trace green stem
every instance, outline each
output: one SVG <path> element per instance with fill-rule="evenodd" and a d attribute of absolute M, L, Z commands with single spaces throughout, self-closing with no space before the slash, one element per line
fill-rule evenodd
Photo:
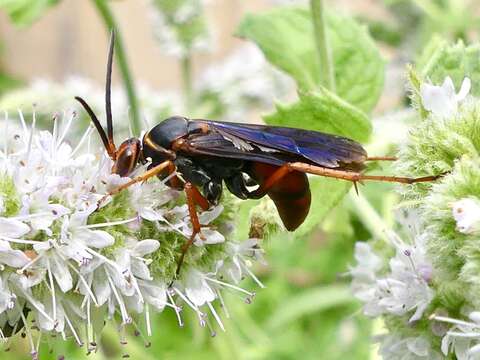
<path fill-rule="evenodd" d="M 335 92 L 335 87 L 334 68 L 331 51 L 328 41 L 326 31 L 326 27 L 323 0 L 310 0 L 310 5 L 314 29 L 314 33 L 320 67 L 320 77 L 321 85 L 325 87 L 329 90 Z"/>
<path fill-rule="evenodd" d="M 139 136 L 141 129 L 141 124 L 134 82 L 130 72 L 121 34 L 119 27 L 106 0 L 93 0 L 99 13 L 102 18 L 104 23 L 108 30 L 115 29 L 116 40 L 115 51 L 116 59 L 120 69 L 131 110 L 132 117 L 131 122 L 132 131 L 135 136 Z"/>
<path fill-rule="evenodd" d="M 192 59 L 189 53 L 182 58 L 181 63 L 181 68 L 183 84 L 183 90 L 186 107 L 187 112 L 191 112 L 193 105 L 193 93 L 192 70 Z"/>

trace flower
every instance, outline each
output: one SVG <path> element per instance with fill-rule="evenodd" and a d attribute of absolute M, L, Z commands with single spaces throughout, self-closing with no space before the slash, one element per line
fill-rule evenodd
<path fill-rule="evenodd" d="M 474 234 L 480 232 L 480 206 L 479 201 L 473 198 L 465 198 L 457 201 L 452 204 L 452 213 L 457 225 L 456 227 L 459 232 L 466 234 Z"/>
<path fill-rule="evenodd" d="M 206 20 L 203 13 L 204 1 L 200 0 L 181 0 L 175 1 L 155 0 L 151 0 L 151 22 L 153 27 L 154 33 L 158 40 L 159 45 L 165 53 L 179 58 L 183 58 L 196 51 L 205 51 L 209 49 L 209 33 Z"/>
<path fill-rule="evenodd" d="M 245 117 L 252 108 L 269 109 L 273 104 L 275 99 L 280 99 L 293 92 L 294 86 L 291 80 L 268 64 L 260 50 L 252 45 L 246 45 L 231 54 L 220 64 L 214 64 L 206 69 L 199 79 L 197 86 L 198 91 L 201 97 L 208 101 L 216 101 L 215 108 L 220 108 L 222 112 L 220 116 L 229 121 L 244 121 Z"/>
<path fill-rule="evenodd" d="M 385 335 L 376 338 L 381 341 L 379 353 L 384 360 L 424 360 L 428 359 L 430 360 L 441 359 L 441 355 L 433 349 L 429 340 L 423 337 L 414 337 L 402 338 L 396 335 Z"/>
<path fill-rule="evenodd" d="M 468 315 L 469 321 L 460 320 L 444 316 L 433 314 L 429 319 L 453 325 L 442 338 L 441 347 L 442 353 L 446 356 L 452 353 L 460 360 L 471 360 L 478 359 L 480 352 L 480 312 L 474 311 Z"/>
<path fill-rule="evenodd" d="M 381 258 L 373 252 L 369 244 L 363 243 L 357 243 L 355 249 L 355 258 L 358 263 L 349 270 L 352 277 L 352 290 L 355 296 L 364 303 L 364 313 L 369 316 L 378 316 L 384 314 L 393 314 L 399 316 L 409 314 L 409 323 L 420 319 L 433 298 L 433 291 L 429 285 L 433 269 L 426 257 L 425 236 L 415 236 L 413 245 L 406 244 L 397 234 L 391 232 L 388 237 L 395 250 L 395 256 L 389 260 L 389 270 L 382 272 L 383 263 Z"/>
<path fill-rule="evenodd" d="M 181 273 L 176 277 L 178 257 L 192 230 L 188 209 L 178 192 L 169 188 L 158 179 L 135 185 L 100 204 L 99 200 L 111 189 L 130 180 L 111 173 L 112 162 L 105 153 L 90 153 L 91 127 L 87 129 L 75 149 L 66 141 L 77 114 L 72 112 L 54 118 L 53 132 L 35 130 L 35 121 L 29 130 L 21 113 L 22 130 L 0 153 L 0 337 L 7 325 L 23 324 L 30 344 L 32 357 L 37 358 L 39 341 L 34 341 L 35 330 L 42 334 L 72 336 L 78 345 L 88 344 L 86 352 L 95 351 L 95 336 L 101 332 L 105 320 L 119 319 L 121 343 L 125 342 L 123 335 L 127 327 L 133 327 L 138 331 L 136 319 L 142 315 L 145 319 L 146 335 L 152 335 L 151 312 L 172 308 L 183 326 L 182 307 L 185 303 L 196 312 L 202 325 L 211 327 L 208 312 L 223 330 L 221 316 L 216 312 L 213 302 L 224 304 L 221 293 L 225 288 L 247 295 L 250 302 L 254 294 L 238 286 L 240 274 L 226 280 L 220 272 L 225 273 L 226 264 L 236 264 L 242 275 L 250 276 L 260 283 L 248 267 L 260 250 L 257 243 L 246 246 L 232 240 L 227 233 L 219 230 L 226 228 L 222 205 L 200 213 L 199 218 L 202 224 L 212 224 L 212 228 L 204 228 L 185 257 Z M 142 172 L 148 164 L 138 166 L 132 176 Z M 35 319 L 35 329 L 27 317 L 29 312 Z"/>
<path fill-rule="evenodd" d="M 463 81 L 460 90 L 458 94 L 455 93 L 455 88 L 452 79 L 447 76 L 441 86 L 432 85 L 427 83 L 421 83 L 420 92 L 423 107 L 434 115 L 447 118 L 453 116 L 457 111 L 459 103 L 465 99 L 470 91 L 471 87 L 471 80 L 466 77 Z"/>

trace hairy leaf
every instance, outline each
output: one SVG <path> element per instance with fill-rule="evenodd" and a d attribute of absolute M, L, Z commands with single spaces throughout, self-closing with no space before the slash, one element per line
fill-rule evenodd
<path fill-rule="evenodd" d="M 262 14 L 253 14 L 247 15 L 241 24 L 237 32 L 239 36 L 252 40 L 261 48 L 269 62 L 276 66 L 290 75 L 296 80 L 301 90 L 310 90 L 317 89 L 320 83 L 319 62 L 317 56 L 310 10 L 294 7 L 281 7 Z M 384 63 L 374 43 L 365 28 L 359 25 L 351 18 L 327 12 L 327 34 L 333 54 L 337 95 L 366 112 L 370 111 L 376 104 L 383 88 L 384 72 Z"/>

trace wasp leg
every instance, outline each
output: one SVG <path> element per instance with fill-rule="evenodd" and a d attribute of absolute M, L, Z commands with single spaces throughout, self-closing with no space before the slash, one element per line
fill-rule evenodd
<path fill-rule="evenodd" d="M 396 157 L 382 156 L 378 156 L 380 157 L 368 157 L 364 160 L 367 161 L 395 161 L 399 159 Z"/>
<path fill-rule="evenodd" d="M 188 250 L 194 242 L 196 235 L 200 233 L 202 226 L 199 221 L 198 215 L 196 209 L 197 204 L 203 210 L 207 210 L 210 206 L 208 201 L 199 191 L 192 183 L 187 182 L 184 186 L 184 190 L 186 195 L 188 209 L 192 225 L 192 233 L 188 241 L 182 246 L 181 251 L 181 255 L 178 261 L 177 266 L 176 273 L 176 277 L 178 277 L 186 254 Z"/>
<path fill-rule="evenodd" d="M 298 162 L 285 164 L 284 166 L 290 171 L 294 170 L 316 175 L 346 180 L 355 182 L 368 181 L 372 181 L 391 182 L 409 184 L 434 181 L 443 175 L 437 175 L 414 178 L 406 177 L 387 176 L 375 175 L 366 175 L 361 173 L 327 168 Z"/>
<path fill-rule="evenodd" d="M 175 170 L 175 166 L 169 159 L 159 164 L 148 170 L 144 173 L 132 179 L 126 183 L 115 188 L 110 191 L 103 197 L 102 197 L 98 203 L 100 205 L 108 196 L 112 196 L 118 193 L 139 182 L 147 181 L 148 179 L 157 175 L 164 171 L 166 169 L 170 171 Z"/>
<path fill-rule="evenodd" d="M 285 176 L 292 171 L 297 171 L 310 174 L 352 181 L 356 186 L 356 182 L 367 181 L 396 182 L 397 183 L 411 184 L 421 182 L 427 182 L 434 181 L 443 175 L 429 176 L 415 178 L 390 176 L 370 175 L 365 175 L 361 173 L 327 168 L 298 162 L 294 163 L 288 163 L 280 167 L 255 190 L 249 194 L 249 198 L 261 198 L 269 191 L 271 187 Z"/>

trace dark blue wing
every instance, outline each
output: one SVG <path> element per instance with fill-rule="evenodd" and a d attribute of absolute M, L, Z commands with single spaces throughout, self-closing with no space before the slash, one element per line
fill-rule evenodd
<path fill-rule="evenodd" d="M 298 158 L 294 161 L 310 160 L 308 161 L 324 167 L 335 168 L 347 164 L 360 164 L 364 162 L 367 156 L 366 152 L 360 144 L 350 139 L 344 137 L 327 134 L 319 132 L 293 128 L 222 122 L 203 120 L 197 120 L 208 124 L 212 132 L 220 134 L 228 140 L 235 142 L 236 139 L 240 143 L 235 146 L 244 152 L 252 152 L 256 153 L 258 149 L 265 154 L 276 151 L 283 153 L 287 157 Z M 242 148 L 243 143 L 254 147 L 256 149 Z"/>

